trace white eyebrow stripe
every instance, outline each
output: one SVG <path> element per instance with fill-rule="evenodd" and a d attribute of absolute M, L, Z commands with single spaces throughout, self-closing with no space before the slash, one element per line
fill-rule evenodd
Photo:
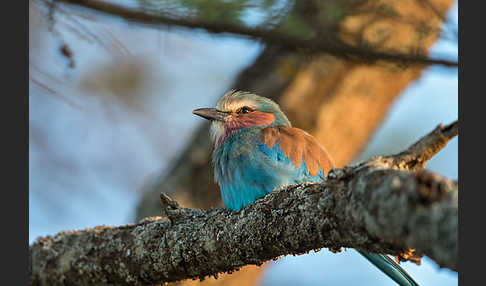
<path fill-rule="evenodd" d="M 256 110 L 257 106 L 252 100 L 228 99 L 230 100 L 222 100 L 224 101 L 218 103 L 217 108 L 222 111 L 235 111 L 240 108 L 246 106 Z"/>

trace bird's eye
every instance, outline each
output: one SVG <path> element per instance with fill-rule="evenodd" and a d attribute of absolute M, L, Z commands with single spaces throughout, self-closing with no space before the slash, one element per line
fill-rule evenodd
<path fill-rule="evenodd" d="M 250 108 L 249 108 L 245 106 L 246 107 L 242 107 L 237 110 L 237 114 L 245 114 L 250 112 L 251 111 Z"/>

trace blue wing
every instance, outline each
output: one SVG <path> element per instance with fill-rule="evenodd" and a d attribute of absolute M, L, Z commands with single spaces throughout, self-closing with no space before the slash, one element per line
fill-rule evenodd
<path fill-rule="evenodd" d="M 266 133 L 260 133 L 247 131 L 234 133 L 213 155 L 213 161 L 215 169 L 215 177 L 220 186 L 222 198 L 226 208 L 233 210 L 239 210 L 276 189 L 291 184 L 306 182 L 317 182 L 322 180 L 332 165 L 326 152 L 313 155 L 308 152 L 323 149 L 320 145 L 314 146 L 318 142 L 309 135 L 297 128 L 285 127 L 285 131 L 292 129 L 291 135 L 278 129 L 284 127 L 269 127 Z M 312 168 L 308 168 L 307 163 L 312 159 Z M 272 145 L 267 143 L 275 138 Z"/>

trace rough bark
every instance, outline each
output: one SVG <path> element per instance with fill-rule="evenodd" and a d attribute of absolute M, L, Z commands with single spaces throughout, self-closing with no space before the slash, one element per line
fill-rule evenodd
<path fill-rule="evenodd" d="M 268 195 L 238 212 L 233 212 L 220 208 L 206 210 L 182 208 L 176 202 L 161 193 L 163 214 L 169 219 L 159 217 L 147 218 L 139 223 L 116 227 L 101 226 L 91 229 L 62 232 L 54 236 L 40 238 L 29 248 L 29 285 L 137 285 L 156 284 L 191 278 L 202 278 L 224 272 L 232 272 L 242 266 L 250 264 L 259 265 L 270 259 L 277 259 L 280 255 L 300 254 L 326 247 L 334 249 L 345 247 L 355 248 L 367 251 L 400 255 L 412 248 L 418 253 L 427 255 L 442 267 L 457 270 L 458 192 L 457 183 L 419 168 L 417 162 L 429 158 L 458 133 L 458 126 L 456 122 L 445 127 L 439 126 L 404 152 L 396 155 L 380 157 L 356 165 L 330 171 L 326 183 L 292 185 Z"/>

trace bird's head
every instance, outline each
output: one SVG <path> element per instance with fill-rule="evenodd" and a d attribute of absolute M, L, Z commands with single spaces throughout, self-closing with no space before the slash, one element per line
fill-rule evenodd
<path fill-rule="evenodd" d="M 247 92 L 237 91 L 231 90 L 224 95 L 218 102 L 215 108 L 202 108 L 194 110 L 193 113 L 206 119 L 211 120 L 211 136 L 215 144 L 216 148 L 223 143 L 225 139 L 238 130 L 258 126 L 262 127 L 275 126 L 291 126 L 290 122 L 280 109 L 279 105 L 270 99 Z"/>

